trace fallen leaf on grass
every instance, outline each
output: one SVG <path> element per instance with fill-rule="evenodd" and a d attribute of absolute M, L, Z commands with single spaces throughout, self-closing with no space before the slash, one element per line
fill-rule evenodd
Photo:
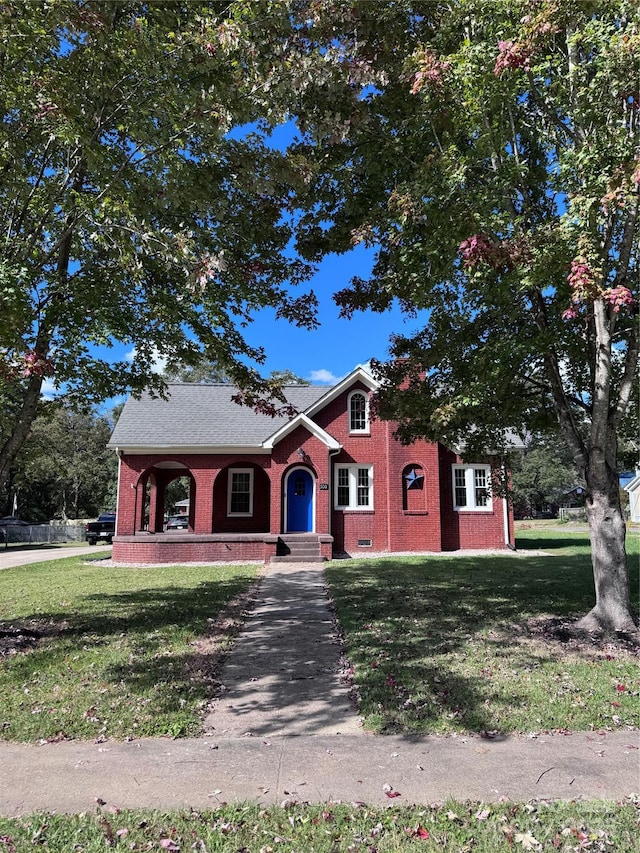
<path fill-rule="evenodd" d="M 172 839 L 162 838 L 159 843 L 162 848 L 169 851 L 179 851 L 180 847 Z"/>
<path fill-rule="evenodd" d="M 491 812 L 487 809 L 482 809 L 484 810 L 480 810 L 475 813 L 475 818 L 478 820 L 482 821 L 487 820 Z"/>
<path fill-rule="evenodd" d="M 524 833 L 517 833 L 515 836 L 515 842 L 521 845 L 526 850 L 541 850 L 543 845 L 529 832 Z"/>

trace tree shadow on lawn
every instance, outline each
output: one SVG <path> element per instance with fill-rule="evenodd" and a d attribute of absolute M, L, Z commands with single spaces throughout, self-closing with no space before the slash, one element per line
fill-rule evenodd
<path fill-rule="evenodd" d="M 18 626 L 36 631 L 38 625 L 43 636 L 55 636 L 89 638 L 96 641 L 120 634 L 156 632 L 173 626 L 197 633 L 205 633 L 208 622 L 216 618 L 221 608 L 249 587 L 253 578 L 239 576 L 231 579 L 220 581 L 203 581 L 192 587 L 165 586 L 130 591 L 86 595 L 74 602 L 77 608 L 76 612 L 39 612 L 7 622 L 0 622 L 0 631 L 8 630 L 10 626 Z"/>
<path fill-rule="evenodd" d="M 589 537 L 586 533 L 583 537 L 571 536 L 564 537 L 560 536 L 551 537 L 537 536 L 534 538 L 516 537 L 517 550 L 540 550 L 549 551 L 570 549 L 579 550 L 585 549 L 585 553 L 588 553 L 590 546 Z"/>
<path fill-rule="evenodd" d="M 162 717 L 180 712 L 185 716 L 185 696 L 192 705 L 211 698 L 227 638 L 237 633 L 246 608 L 250 608 L 255 589 L 254 575 L 218 581 L 205 581 L 192 588 L 176 586 L 85 596 L 77 601 L 77 612 L 40 612 L 18 619 L 0 623 L 0 636 L 17 638 L 15 648 L 5 652 L 6 674 L 18 687 L 41 673 L 49 674 L 54 682 L 75 681 L 79 692 L 85 691 L 88 705 L 98 702 L 104 705 L 120 695 L 123 705 L 136 705 L 140 696 L 153 716 Z M 36 736 L 46 738 L 56 734 L 56 721 L 42 718 L 43 731 Z M 45 696 L 35 704 L 54 704 L 55 696 Z M 88 736 L 85 723 L 80 723 L 80 730 L 72 736 Z M 168 733 L 181 734 L 181 723 L 174 732 L 169 725 Z M 28 691 L 35 696 L 37 687 Z"/>
<path fill-rule="evenodd" d="M 518 671 L 525 680 L 533 673 L 565 656 L 590 661 L 604 658 L 601 650 L 587 642 L 572 645 L 547 629 L 549 625 L 570 622 L 590 609 L 594 599 L 592 571 L 588 555 L 565 555 L 561 558 L 529 557 L 525 559 L 491 556 L 395 560 L 391 558 L 335 565 L 328 574 L 337 614 L 345 633 L 346 653 L 355 670 L 363 711 L 377 729 L 384 732 L 430 729 L 485 731 L 500 728 L 506 717 L 525 713 L 529 695 L 513 672 Z M 633 590 L 637 600 L 637 577 Z M 497 666 L 502 674 L 492 672 Z"/>

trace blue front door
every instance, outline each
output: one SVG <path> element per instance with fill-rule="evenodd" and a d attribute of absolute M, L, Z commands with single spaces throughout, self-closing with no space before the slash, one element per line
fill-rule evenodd
<path fill-rule="evenodd" d="M 313 528 L 313 478 L 307 470 L 297 469 L 290 473 L 287 482 L 287 532 L 311 532 Z"/>

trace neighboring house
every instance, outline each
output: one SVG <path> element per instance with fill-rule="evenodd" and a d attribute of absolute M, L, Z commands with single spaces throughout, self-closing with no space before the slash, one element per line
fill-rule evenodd
<path fill-rule="evenodd" d="M 463 463 L 456 453 L 440 444 L 421 441 L 405 446 L 393 438 L 395 424 L 370 417 L 370 398 L 379 387 L 367 371 L 359 367 L 335 386 L 286 386 L 285 395 L 298 414 L 272 418 L 231 401 L 235 389 L 228 385 L 171 384 L 167 400 L 144 397 L 127 401 L 109 442 L 119 455 L 119 494 L 116 536 L 113 543 L 113 558 L 131 563 L 288 558 L 320 558 L 376 552 L 449 551 L 464 548 L 502 548 L 513 542 L 513 516 L 507 500 L 492 494 L 492 482 L 501 469 L 498 457 Z M 165 489 L 173 479 L 187 476 L 190 480 L 189 531 L 163 533 Z"/>
<path fill-rule="evenodd" d="M 188 515 L 189 511 L 189 499 L 185 499 L 174 503 L 173 507 L 173 511 L 174 515 Z"/>
<path fill-rule="evenodd" d="M 581 486 L 575 486 L 561 494 L 559 504 L 560 507 L 569 508 L 584 507 L 586 493 L 585 488 Z"/>
<path fill-rule="evenodd" d="M 628 494 L 629 498 L 629 517 L 632 522 L 636 523 L 640 523 L 640 468 L 636 469 L 635 476 L 626 483 L 623 487 Z"/>

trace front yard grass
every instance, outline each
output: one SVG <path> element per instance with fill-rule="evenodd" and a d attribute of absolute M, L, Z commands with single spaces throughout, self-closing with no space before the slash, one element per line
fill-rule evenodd
<path fill-rule="evenodd" d="M 587 612 L 593 604 L 593 585 L 587 533 L 524 530 L 516 543 L 524 556 L 506 555 L 381 558 L 331 563 L 327 573 L 336 612 L 345 636 L 345 653 L 352 666 L 354 683 L 366 727 L 382 733 L 522 732 L 634 728 L 640 727 L 640 674 L 637 651 L 621 642 L 605 643 L 578 642 L 563 634 L 561 625 Z M 637 613 L 640 535 L 629 534 L 627 545 L 633 599 Z"/>
<path fill-rule="evenodd" d="M 166 735 L 181 736 L 198 734 L 201 712 L 213 694 L 216 658 L 227 642 L 232 620 L 221 626 L 218 619 L 230 603 L 246 595 L 257 574 L 256 566 L 123 568 L 75 557 L 0 571 L 0 648 L 6 653 L 0 660 L 0 735 L 5 739 L 25 741 L 71 738 L 117 738 Z"/>
<path fill-rule="evenodd" d="M 382 733 L 524 732 L 640 728 L 640 675 L 637 651 L 621 643 L 582 643 L 563 636 L 557 627 L 590 609 L 593 595 L 588 539 L 582 532 L 525 530 L 517 540 L 522 556 L 504 555 L 391 558 L 333 562 L 326 568 L 366 727 Z M 0 737 L 20 741 L 198 735 L 203 713 L 215 692 L 220 651 L 229 645 L 234 622 L 227 617 L 229 602 L 236 601 L 236 618 L 257 574 L 256 566 L 119 568 L 80 556 L 0 571 L 0 684 Z M 627 539 L 634 601 L 637 607 L 640 535 L 633 533 Z"/>
<path fill-rule="evenodd" d="M 389 808 L 329 803 L 324 805 L 294 804 L 286 808 L 254 805 L 224 805 L 214 811 L 176 811 L 172 812 L 128 811 L 79 816 L 40 814 L 0 820 L 0 842 L 8 852 L 35 849 L 64 853 L 75 850 L 84 853 L 101 853 L 106 849 L 137 851 L 204 851 L 222 853 L 294 853 L 337 853 L 342 850 L 357 853 L 391 853 L 416 849 L 422 853 L 476 851 L 484 853 L 506 853 L 510 851 L 558 850 L 567 853 L 581 850 L 632 853 L 637 852 L 638 806 L 631 800 L 623 802 L 538 802 L 523 804 L 447 803 L 441 806 Z"/>

